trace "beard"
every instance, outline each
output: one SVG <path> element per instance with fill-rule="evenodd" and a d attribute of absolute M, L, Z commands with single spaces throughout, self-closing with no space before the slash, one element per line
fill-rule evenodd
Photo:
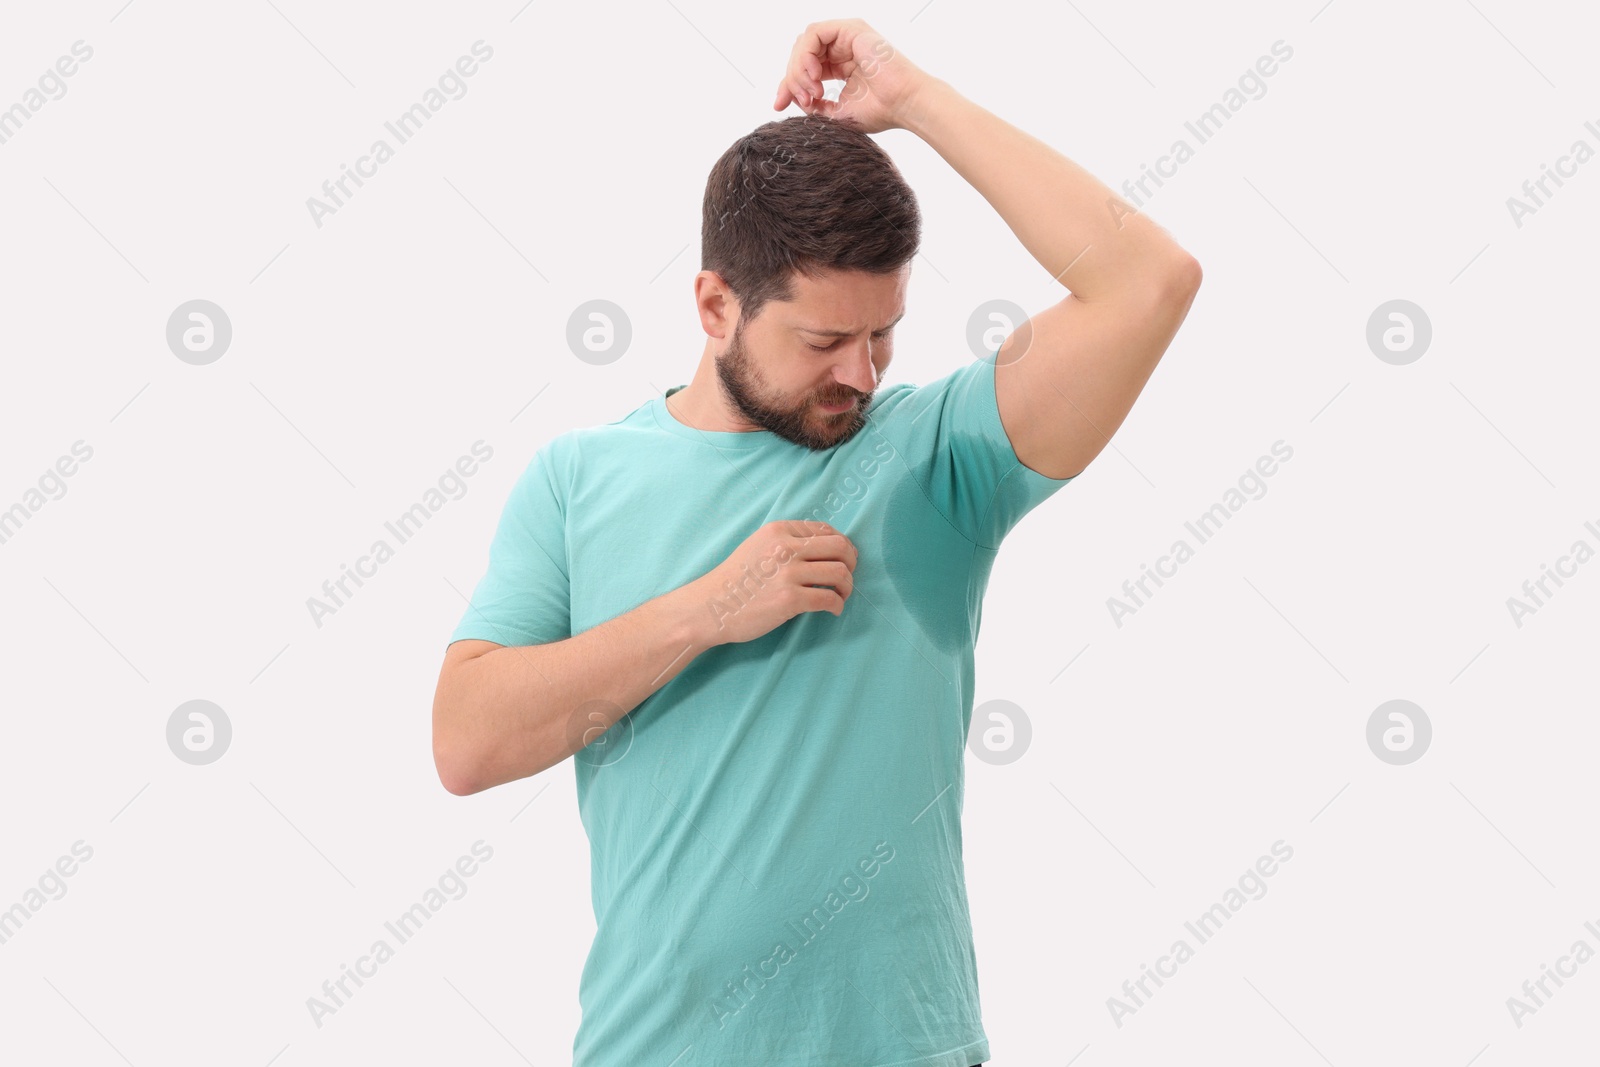
<path fill-rule="evenodd" d="M 766 399 L 764 384 L 742 341 L 743 324 L 741 320 L 726 351 L 715 361 L 718 378 L 726 395 L 744 418 L 783 439 L 815 451 L 830 449 L 852 438 L 865 426 L 872 393 L 863 394 L 837 382 L 797 404 L 774 403 Z M 817 410 L 817 403 L 836 404 L 856 399 L 856 406 L 839 414 Z"/>

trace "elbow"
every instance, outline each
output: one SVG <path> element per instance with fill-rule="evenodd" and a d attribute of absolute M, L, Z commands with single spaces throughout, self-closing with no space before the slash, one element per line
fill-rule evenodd
<path fill-rule="evenodd" d="M 457 654 L 457 646 L 452 646 L 440 673 L 432 704 L 432 750 L 436 773 L 442 786 L 453 795 L 465 797 L 486 789 L 482 748 L 467 728 L 465 712 L 469 706 L 467 693 L 463 691 L 460 664 L 465 657 Z"/>
<path fill-rule="evenodd" d="M 462 753 L 459 746 L 450 744 L 448 740 L 441 736 L 441 732 L 436 726 L 433 747 L 435 767 L 440 781 L 445 790 L 455 796 L 467 796 L 483 791 L 483 786 L 476 771 L 475 762 Z"/>
<path fill-rule="evenodd" d="M 482 764 L 475 749 L 451 715 L 445 687 L 441 684 L 440 691 L 436 693 L 432 717 L 432 751 L 437 776 L 446 791 L 457 796 L 467 796 L 484 790 Z"/>
<path fill-rule="evenodd" d="M 1179 247 L 1175 253 L 1172 261 L 1164 272 L 1163 292 L 1166 300 L 1177 303 L 1187 307 L 1197 293 L 1203 277 L 1202 269 L 1197 259 Z"/>

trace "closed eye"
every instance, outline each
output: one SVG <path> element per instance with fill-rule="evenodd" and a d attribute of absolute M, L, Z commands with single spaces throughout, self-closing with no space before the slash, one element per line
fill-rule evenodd
<path fill-rule="evenodd" d="M 825 346 L 818 346 L 807 343 L 807 347 L 815 351 L 822 352 L 829 351 L 836 347 L 839 342 L 837 340 Z M 886 337 L 893 328 L 873 334 L 874 337 L 880 340 Z"/>

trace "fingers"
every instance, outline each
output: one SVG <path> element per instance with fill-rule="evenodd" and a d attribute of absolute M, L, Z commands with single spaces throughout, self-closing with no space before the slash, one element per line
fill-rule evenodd
<path fill-rule="evenodd" d="M 803 69 L 799 73 L 790 75 L 780 84 L 777 97 L 774 103 L 774 110 L 783 110 L 791 103 L 795 103 L 808 113 L 813 113 L 823 101 L 823 89 L 820 76 Z"/>
<path fill-rule="evenodd" d="M 787 76 L 797 98 L 813 103 L 822 96 L 823 62 L 828 53 L 829 46 L 837 35 L 836 23 L 818 23 L 807 26 L 795 42 L 788 67 Z"/>
<path fill-rule="evenodd" d="M 839 561 L 852 573 L 858 562 L 858 552 L 852 541 L 838 529 L 825 522 L 817 520 L 777 520 L 764 527 L 769 533 L 775 530 L 787 544 L 795 559 L 802 561 Z"/>
<path fill-rule="evenodd" d="M 840 617 L 844 606 L 844 598 L 830 588 L 821 587 L 819 588 L 802 588 L 798 590 L 800 595 L 797 600 L 801 612 L 826 611 Z"/>
<path fill-rule="evenodd" d="M 846 79 L 854 67 L 850 44 L 851 24 L 859 20 L 832 20 L 808 25 L 795 41 L 784 78 L 780 82 L 774 105 L 775 110 L 783 110 L 793 101 L 809 114 L 829 110 L 829 102 L 824 100 L 824 79 Z"/>
<path fill-rule="evenodd" d="M 820 534 L 804 539 L 796 549 L 797 557 L 802 560 L 811 561 L 840 561 L 852 572 L 856 569 L 859 554 L 852 542 L 844 534 L 834 533 L 832 534 Z"/>
<path fill-rule="evenodd" d="M 774 110 L 783 110 L 791 103 L 796 103 L 809 113 L 813 101 L 821 95 L 820 79 L 813 78 L 810 62 L 816 58 L 805 50 L 802 42 L 797 42 L 791 55 L 784 77 L 780 80 Z"/>
<path fill-rule="evenodd" d="M 815 536 L 829 534 L 837 534 L 841 532 L 829 524 L 819 520 L 776 520 L 774 524 L 778 527 L 780 532 L 789 536 L 804 540 Z"/>
<path fill-rule="evenodd" d="M 828 587 L 836 591 L 842 599 L 847 599 L 853 590 L 853 576 L 846 564 L 838 560 L 823 560 L 825 561 L 806 562 L 797 566 L 794 572 L 795 581 L 803 587 Z"/>
<path fill-rule="evenodd" d="M 837 617 L 841 615 L 850 593 L 850 588 L 843 585 L 831 585 L 824 582 L 790 587 L 784 591 L 787 601 L 784 611 L 788 619 L 805 612 L 826 611 Z"/>
<path fill-rule="evenodd" d="M 834 526 L 819 520 L 776 520 L 766 525 L 790 542 L 790 548 L 797 558 L 804 560 L 822 560 L 831 559 L 843 561 L 853 571 L 857 563 L 858 553 L 851 540 Z"/>

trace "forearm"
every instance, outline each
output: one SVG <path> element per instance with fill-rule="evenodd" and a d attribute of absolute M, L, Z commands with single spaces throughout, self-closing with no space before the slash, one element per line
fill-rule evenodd
<path fill-rule="evenodd" d="M 929 78 L 905 116 L 904 127 L 922 138 L 989 202 L 1035 259 L 1078 298 L 1087 302 L 1125 295 L 1143 295 L 1158 289 L 1187 255 L 1168 233 L 1124 201 L 1095 177 L 1051 147 L 962 96 L 944 80 Z"/>
<path fill-rule="evenodd" d="M 695 583 L 690 583 L 573 637 L 548 644 L 498 647 L 449 667 L 440 682 L 434 708 L 436 759 L 450 791 L 464 795 L 537 774 L 572 755 L 678 674 L 703 651 L 717 643 L 715 624 Z"/>

